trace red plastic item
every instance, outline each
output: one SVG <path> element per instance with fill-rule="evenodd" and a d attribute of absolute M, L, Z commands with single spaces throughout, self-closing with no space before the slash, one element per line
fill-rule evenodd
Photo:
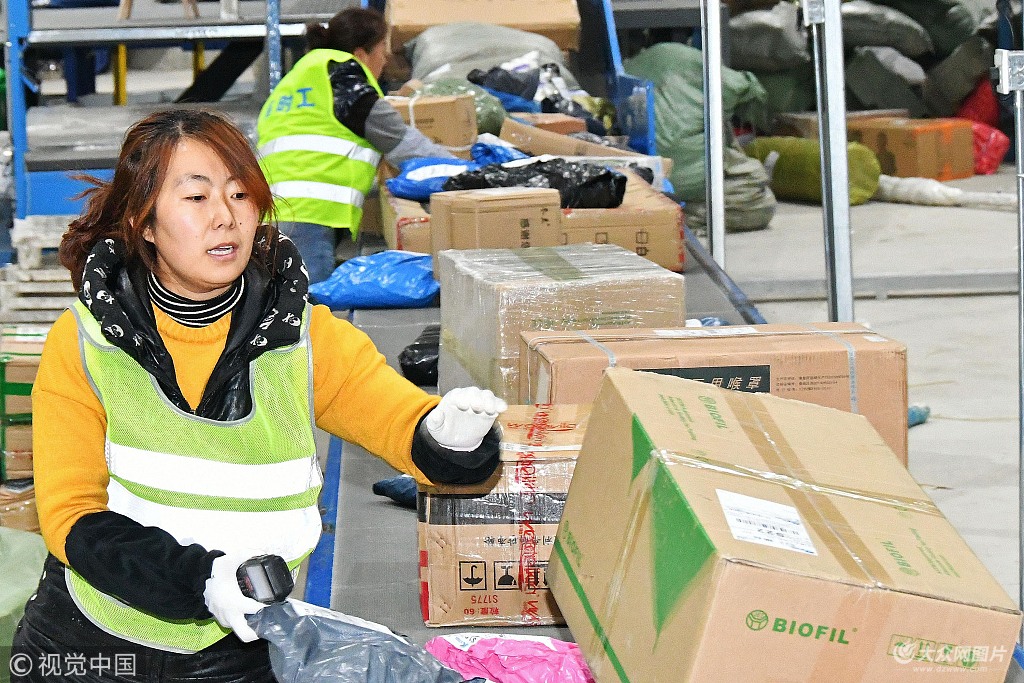
<path fill-rule="evenodd" d="M 992 127 L 997 127 L 999 123 L 999 105 L 989 77 L 982 77 L 975 88 L 962 104 L 955 116 L 986 124 Z"/>
<path fill-rule="evenodd" d="M 998 129 L 983 123 L 972 121 L 974 148 L 974 158 L 975 174 L 986 175 L 995 173 L 1010 147 L 1010 139 Z"/>

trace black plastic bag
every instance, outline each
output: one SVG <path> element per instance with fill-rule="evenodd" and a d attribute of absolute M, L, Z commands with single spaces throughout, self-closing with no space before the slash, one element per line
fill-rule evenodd
<path fill-rule="evenodd" d="M 516 95 L 528 100 L 533 100 L 539 83 L 540 69 L 532 69 L 521 72 L 511 72 L 496 66 L 485 72 L 480 69 L 474 69 L 467 76 L 467 80 L 473 83 L 489 89 Z"/>
<path fill-rule="evenodd" d="M 627 180 L 625 175 L 605 167 L 555 158 L 526 164 L 517 163 L 498 165 L 489 165 L 475 171 L 462 173 L 448 179 L 443 186 L 443 191 L 493 188 L 498 187 L 529 187 L 552 188 L 559 191 L 562 208 L 616 208 L 622 204 Z"/>
<path fill-rule="evenodd" d="M 413 343 L 404 348 L 397 358 L 402 372 L 405 377 L 418 386 L 436 386 L 438 382 L 438 364 L 440 329 L 440 324 L 433 324 L 427 326 L 416 339 Z"/>

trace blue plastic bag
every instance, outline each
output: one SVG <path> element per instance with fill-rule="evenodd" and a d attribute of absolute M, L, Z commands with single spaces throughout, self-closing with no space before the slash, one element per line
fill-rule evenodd
<path fill-rule="evenodd" d="M 439 283 L 433 278 L 431 256 L 412 252 L 389 250 L 370 255 L 355 257 L 338 266 L 328 279 L 310 286 L 309 291 L 315 301 L 329 306 L 332 310 L 370 308 L 412 308 L 429 306 L 439 290 Z"/>
<path fill-rule="evenodd" d="M 474 161 L 483 166 L 498 163 L 505 163 L 511 161 L 529 158 L 530 157 L 514 147 L 497 144 L 493 144 L 481 142 L 477 142 L 472 145 L 471 150 L 471 155 Z"/>
<path fill-rule="evenodd" d="M 431 194 L 442 191 L 442 186 L 449 177 L 468 170 L 476 170 L 481 166 L 474 162 L 456 158 L 423 157 L 411 159 L 402 164 L 400 175 L 386 181 L 387 188 L 392 195 L 397 197 L 421 202 L 428 201 Z"/>
<path fill-rule="evenodd" d="M 490 94 L 497 97 L 505 111 L 512 113 L 518 112 L 525 113 L 541 113 L 541 104 L 532 100 L 528 100 L 518 95 L 484 87 L 485 90 Z"/>

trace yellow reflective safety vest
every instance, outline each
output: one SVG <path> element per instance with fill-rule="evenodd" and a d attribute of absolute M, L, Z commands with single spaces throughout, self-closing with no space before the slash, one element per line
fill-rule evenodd
<path fill-rule="evenodd" d="M 303 56 L 281 80 L 262 107 L 257 124 L 260 162 L 275 199 L 277 218 L 281 221 L 313 223 L 337 228 L 349 228 L 355 236 L 361 219 L 363 202 L 371 187 L 381 155 L 366 139 L 355 134 L 335 118 L 332 91 L 328 71 L 329 63 L 355 60 L 351 54 L 337 50 L 316 49 Z M 370 85 L 383 97 L 377 81 L 367 68 L 360 63 Z"/>
<path fill-rule="evenodd" d="M 144 525 L 164 529 L 183 545 L 196 543 L 209 550 L 282 556 L 293 569 L 311 552 L 320 538 L 322 525 L 317 503 L 322 481 L 313 436 L 311 348 L 308 333 L 310 306 L 306 307 L 299 341 L 294 345 L 264 352 L 251 363 L 252 411 L 239 420 L 220 422 L 189 414 L 172 405 L 149 374 L 135 360 L 104 338 L 99 324 L 81 301 L 72 306 L 77 320 L 83 365 L 107 415 L 105 450 L 109 475 L 107 507 Z M 210 620 L 164 619 L 133 607 L 95 588 L 70 567 L 65 574 L 69 590 L 77 606 L 97 627 L 128 641 L 171 652 L 196 652 L 213 644 L 231 631 Z"/>

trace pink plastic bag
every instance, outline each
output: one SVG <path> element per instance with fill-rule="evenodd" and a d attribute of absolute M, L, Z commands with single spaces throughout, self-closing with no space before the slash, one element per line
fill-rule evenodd
<path fill-rule="evenodd" d="M 436 637 L 426 643 L 425 649 L 446 665 L 468 678 L 480 676 L 496 683 L 595 683 L 576 644 L 539 636 L 503 635 L 487 633 L 463 633 Z"/>

